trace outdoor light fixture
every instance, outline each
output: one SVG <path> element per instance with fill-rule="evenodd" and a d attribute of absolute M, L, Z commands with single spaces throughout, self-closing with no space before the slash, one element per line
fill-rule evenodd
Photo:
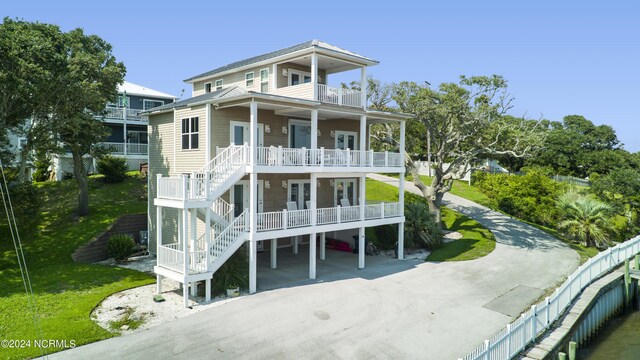
<path fill-rule="evenodd" d="M 265 125 L 265 129 L 264 129 L 267 134 L 270 134 L 271 132 L 271 130 L 270 125 L 266 124 L 268 125 Z"/>
<path fill-rule="evenodd" d="M 320 180 L 317 180 L 317 186 L 318 188 L 321 187 L 321 183 Z"/>
<path fill-rule="evenodd" d="M 264 184 L 264 185 L 266 189 L 270 189 L 270 181 L 266 180 Z"/>
<path fill-rule="evenodd" d="M 318 129 L 317 132 L 317 136 L 320 137 L 321 135 L 321 130 Z"/>
<path fill-rule="evenodd" d="M 287 126 L 282 126 L 282 134 L 285 134 L 286 136 L 287 132 Z"/>
<path fill-rule="evenodd" d="M 282 187 L 286 189 L 288 187 L 287 182 L 287 180 L 282 180 Z"/>
<path fill-rule="evenodd" d="M 329 183 L 331 185 L 329 186 L 334 186 L 334 181 L 332 178 Z"/>
<path fill-rule="evenodd" d="M 330 132 L 330 136 L 331 138 L 335 138 L 335 131 L 331 130 Z"/>
<path fill-rule="evenodd" d="M 282 69 L 282 74 L 283 76 L 287 76 L 288 74 L 288 70 L 286 69 Z"/>

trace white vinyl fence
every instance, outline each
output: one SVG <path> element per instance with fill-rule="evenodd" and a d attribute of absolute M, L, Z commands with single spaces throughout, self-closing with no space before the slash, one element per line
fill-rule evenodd
<path fill-rule="evenodd" d="M 579 267 L 555 292 L 552 296 L 548 297 L 543 301 L 533 306 L 519 318 L 501 330 L 489 339 L 461 359 L 468 360 L 482 359 L 487 360 L 503 360 L 510 359 L 519 353 L 529 344 L 535 341 L 537 336 L 547 330 L 552 323 L 557 320 L 582 290 L 598 278 L 640 252 L 640 235 L 598 254 Z"/>

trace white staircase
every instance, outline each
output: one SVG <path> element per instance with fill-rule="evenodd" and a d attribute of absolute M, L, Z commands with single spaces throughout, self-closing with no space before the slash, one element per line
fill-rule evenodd
<path fill-rule="evenodd" d="M 192 173 L 191 180 L 192 194 L 199 198 L 214 200 L 218 198 L 245 175 L 248 155 L 248 146 L 246 145 L 231 145 L 226 148 L 207 164 L 197 171 Z"/>
<path fill-rule="evenodd" d="M 246 209 L 241 215 L 237 217 L 222 231 L 215 236 L 210 243 L 208 251 L 209 251 L 209 263 L 208 270 L 214 272 L 218 270 L 246 240 L 248 225 L 248 213 Z"/>

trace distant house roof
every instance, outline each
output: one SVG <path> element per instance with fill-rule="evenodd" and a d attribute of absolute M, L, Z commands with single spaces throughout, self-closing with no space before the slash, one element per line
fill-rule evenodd
<path fill-rule="evenodd" d="M 182 100 L 160 106 L 153 108 L 143 113 L 163 111 L 176 108 L 186 107 L 195 104 L 208 101 L 230 96 L 234 96 L 244 94 L 247 92 L 241 88 L 237 86 L 231 86 L 226 88 L 221 89 L 208 93 Z"/>
<path fill-rule="evenodd" d="M 175 96 L 152 89 L 144 87 L 144 86 L 136 84 L 126 81 L 125 80 L 123 84 L 119 85 L 117 89 L 118 93 L 124 93 L 125 91 L 130 95 L 134 95 L 154 97 L 163 98 L 178 99 Z"/>
<path fill-rule="evenodd" d="M 234 69 L 257 63 L 289 54 L 298 51 L 313 48 L 323 49 L 338 53 L 362 60 L 368 63 L 375 64 L 379 62 L 364 56 L 338 47 L 319 40 L 312 40 L 306 42 L 285 48 L 239 61 L 196 75 L 184 80 L 186 82 L 191 82 L 194 80 L 224 72 Z"/>

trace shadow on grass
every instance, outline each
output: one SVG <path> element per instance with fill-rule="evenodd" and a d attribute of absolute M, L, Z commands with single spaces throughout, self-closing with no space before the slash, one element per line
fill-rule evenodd
<path fill-rule="evenodd" d="M 470 251 L 474 249 L 476 245 L 480 242 L 479 240 L 467 239 L 461 239 L 448 243 L 446 243 L 441 247 L 433 251 L 426 260 L 432 262 L 451 261 L 460 257 Z"/>

